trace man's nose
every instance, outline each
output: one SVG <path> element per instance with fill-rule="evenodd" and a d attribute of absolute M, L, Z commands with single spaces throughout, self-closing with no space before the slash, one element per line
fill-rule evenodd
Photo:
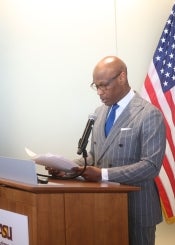
<path fill-rule="evenodd" d="M 99 86 L 97 89 L 97 94 L 99 95 L 104 94 L 104 92 Z"/>

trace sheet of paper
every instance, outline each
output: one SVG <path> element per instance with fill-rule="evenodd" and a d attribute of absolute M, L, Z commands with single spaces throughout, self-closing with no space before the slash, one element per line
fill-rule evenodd
<path fill-rule="evenodd" d="M 56 169 L 67 171 L 72 169 L 73 167 L 77 167 L 78 165 L 72 161 L 71 161 L 67 159 L 62 156 L 54 154 L 49 153 L 45 154 L 37 154 L 32 151 L 26 147 L 25 150 L 29 157 L 36 163 L 40 165 L 42 165 Z"/>

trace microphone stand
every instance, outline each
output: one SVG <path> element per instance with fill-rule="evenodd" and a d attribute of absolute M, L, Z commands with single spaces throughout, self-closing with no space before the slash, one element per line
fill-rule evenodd
<path fill-rule="evenodd" d="M 85 147 L 82 152 L 82 153 L 84 160 L 84 167 L 79 176 L 81 176 L 84 172 L 86 170 L 87 164 L 87 158 L 88 154 L 87 156 L 87 151 Z"/>

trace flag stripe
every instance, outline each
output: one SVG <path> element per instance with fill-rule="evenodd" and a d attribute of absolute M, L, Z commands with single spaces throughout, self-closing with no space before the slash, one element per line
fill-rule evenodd
<path fill-rule="evenodd" d="M 167 213 L 173 212 L 171 213 L 175 215 L 175 206 L 174 204 L 175 200 L 174 195 L 172 189 L 172 187 L 169 180 L 169 177 L 164 169 L 165 168 L 162 168 L 160 173 L 158 177 L 158 179 L 160 179 L 163 186 L 162 187 L 164 188 L 159 189 L 160 193 L 164 191 L 166 191 L 166 195 L 168 199 L 168 201 L 170 205 L 169 209 L 167 209 Z M 161 195 L 161 198 L 163 202 L 164 204 L 165 202 L 165 201 L 162 197 Z"/>
<path fill-rule="evenodd" d="M 174 178 L 175 178 L 175 167 L 174 160 L 171 149 L 170 149 L 168 141 L 166 141 L 166 152 L 165 153 L 170 166 L 171 167 Z"/>
<path fill-rule="evenodd" d="M 162 179 L 157 177 L 155 180 L 155 181 L 157 185 L 161 190 L 160 194 L 162 199 L 163 199 L 163 204 L 167 207 L 165 211 L 166 212 L 166 216 L 168 217 L 172 217 L 173 216 L 173 212 L 172 212 L 170 203 L 168 197 L 166 193 L 166 190 L 165 190 L 163 185 L 161 181 L 161 180 Z"/>
<path fill-rule="evenodd" d="M 161 107 L 157 98 L 157 96 L 153 86 L 149 78 L 149 76 L 147 76 L 147 78 L 145 82 L 145 89 L 149 92 L 146 92 L 150 94 L 148 95 L 152 103 L 157 107 L 163 112 L 162 107 Z M 166 130 L 167 138 L 170 145 L 171 150 L 173 154 L 174 160 L 175 158 L 175 148 L 174 144 L 175 145 L 173 141 L 174 141 L 173 138 L 174 135 L 171 132 L 171 128 L 170 130 L 169 123 L 168 124 L 167 119 L 164 113 L 165 118 Z"/>
<path fill-rule="evenodd" d="M 169 178 L 172 188 L 174 195 L 175 197 L 175 186 L 173 182 L 174 175 L 171 167 L 169 164 L 168 160 L 166 156 L 166 154 L 163 162 L 163 165 L 166 172 L 169 177 Z"/>
<path fill-rule="evenodd" d="M 168 90 L 165 94 L 165 96 L 170 108 L 171 108 L 175 107 L 171 92 L 169 91 Z M 175 111 L 171 110 L 173 122 L 174 126 L 175 124 Z"/>

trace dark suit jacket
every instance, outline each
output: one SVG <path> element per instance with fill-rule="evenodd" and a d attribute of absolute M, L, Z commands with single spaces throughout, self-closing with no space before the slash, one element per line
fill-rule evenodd
<path fill-rule="evenodd" d="M 135 223 L 145 226 L 152 226 L 162 221 L 162 215 L 159 197 L 154 179 L 159 173 L 161 167 L 165 149 L 165 143 L 166 139 L 165 134 L 165 129 L 163 117 L 159 110 L 151 104 L 143 99 L 137 94 L 136 94 L 119 117 L 110 132 L 107 138 L 105 137 L 104 130 L 106 117 L 109 109 L 107 106 L 103 105 L 96 110 L 97 118 L 94 125 L 92 133 L 91 150 L 89 155 L 88 162 L 102 168 L 108 168 L 109 180 L 110 181 L 118 182 L 124 184 L 136 185 L 141 187 L 141 191 L 135 192 L 129 194 L 129 221 Z"/>

